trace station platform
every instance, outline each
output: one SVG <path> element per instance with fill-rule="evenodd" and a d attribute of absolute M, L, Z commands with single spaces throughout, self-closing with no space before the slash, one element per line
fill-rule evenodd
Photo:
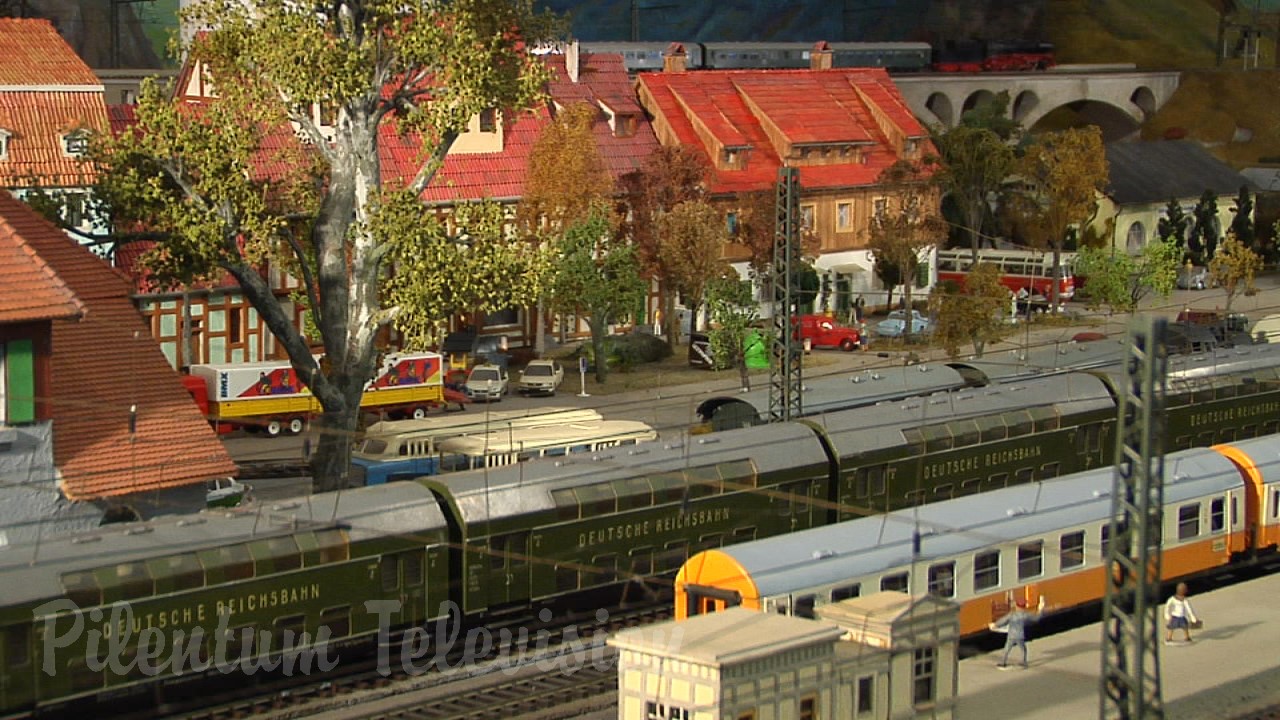
<path fill-rule="evenodd" d="M 1205 627 L 1193 633 L 1192 644 L 1161 645 L 1159 650 L 1165 720 L 1200 720 L 1206 718 L 1235 719 L 1280 704 L 1280 602 L 1280 572 L 1265 577 L 1237 583 L 1216 590 L 1194 589 L 1189 599 Z M 1009 669 L 997 669 L 1002 650 L 965 659 L 959 665 L 959 696 L 955 717 L 1005 720 L 1057 718 L 1062 720 L 1099 717 L 1102 631 L 1101 623 L 1040 638 L 1033 627 L 1030 634 L 1030 667 L 1024 670 L 1015 664 L 1021 659 L 1019 650 L 1012 651 Z"/>

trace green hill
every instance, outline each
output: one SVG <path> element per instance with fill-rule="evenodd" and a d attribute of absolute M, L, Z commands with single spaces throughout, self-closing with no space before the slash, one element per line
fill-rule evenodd
<path fill-rule="evenodd" d="M 1260 47 L 1259 70 L 1243 71 L 1241 58 L 1227 58 L 1218 66 L 1216 52 L 1219 21 L 1218 2 L 1197 0 L 1049 0 L 1045 22 L 1061 63 L 1135 63 L 1139 68 L 1180 70 L 1184 72 L 1178 92 L 1141 131 L 1145 140 L 1184 135 L 1204 143 L 1218 156 L 1237 167 L 1280 160 L 1280 71 L 1275 70 L 1277 22 L 1280 18 L 1280 0 L 1265 0 L 1261 3 L 1263 36 Z M 1241 0 L 1249 11 L 1238 11 L 1233 19 L 1238 22 L 1252 20 L 1255 0 Z M 1232 47 L 1240 32 L 1228 29 L 1227 44 Z"/>

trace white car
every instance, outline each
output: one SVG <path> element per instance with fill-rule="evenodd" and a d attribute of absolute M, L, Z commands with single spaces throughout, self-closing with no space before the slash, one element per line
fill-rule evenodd
<path fill-rule="evenodd" d="M 875 331 L 878 336 L 885 337 L 903 337 L 907 322 L 907 311 L 899 309 L 892 311 L 886 319 L 876 324 Z M 915 335 L 927 333 L 931 328 L 929 320 L 917 310 L 913 309 L 910 312 L 911 323 L 910 334 Z"/>
<path fill-rule="evenodd" d="M 470 372 L 465 383 L 464 388 L 466 395 L 474 401 L 500 401 L 508 390 L 509 376 L 506 368 L 499 365 L 485 364 L 475 366 Z"/>
<path fill-rule="evenodd" d="M 521 373 L 516 385 L 517 391 L 524 394 L 537 394 L 554 395 L 564 377 L 564 368 L 557 360 L 549 359 L 536 359 L 529 362 Z"/>
<path fill-rule="evenodd" d="M 234 507 L 248 499 L 252 490 L 252 486 L 242 483 L 231 477 L 223 477 L 207 481 L 206 503 L 208 507 Z"/>

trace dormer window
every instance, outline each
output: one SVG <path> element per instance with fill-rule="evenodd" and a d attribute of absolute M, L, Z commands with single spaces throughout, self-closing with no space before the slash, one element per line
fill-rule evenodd
<path fill-rule="evenodd" d="M 0 127 L 0 160 L 7 160 L 12 133 Z"/>
<path fill-rule="evenodd" d="M 490 108 L 481 111 L 479 115 L 479 128 L 480 132 L 496 132 L 497 128 L 497 110 L 494 108 Z"/>
<path fill-rule="evenodd" d="M 63 152 L 67 157 L 81 157 L 88 151 L 88 133 L 83 130 L 76 130 L 62 135 Z"/>

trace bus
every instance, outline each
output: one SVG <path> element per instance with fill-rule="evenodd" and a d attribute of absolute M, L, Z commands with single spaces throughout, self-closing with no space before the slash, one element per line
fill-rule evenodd
<path fill-rule="evenodd" d="M 619 420 L 603 420 L 559 425 L 515 429 L 453 438 L 439 443 L 441 471 L 455 471 L 499 467 L 542 457 L 553 457 L 592 452 L 602 449 L 656 440 L 657 434 L 652 427 L 642 422 Z"/>
<path fill-rule="evenodd" d="M 604 418 L 595 410 L 564 407 L 552 407 L 439 416 L 417 419 L 378 422 L 371 425 L 354 447 L 352 455 L 352 476 L 358 485 L 371 485 L 435 474 L 439 471 L 437 446 L 442 441 L 463 436 L 493 432 L 506 432 L 512 429 L 599 421 Z"/>
<path fill-rule="evenodd" d="M 1038 251 L 980 249 L 979 262 L 992 264 L 998 269 L 1001 283 L 1022 302 L 1045 304 L 1051 300 L 1054 282 L 1053 253 Z M 951 249 L 937 251 L 937 274 L 939 282 L 953 282 L 963 288 L 973 262 L 971 249 Z M 1071 270 L 1075 253 L 1061 253 L 1057 277 L 1059 299 L 1063 301 L 1072 299 L 1076 284 Z"/>

